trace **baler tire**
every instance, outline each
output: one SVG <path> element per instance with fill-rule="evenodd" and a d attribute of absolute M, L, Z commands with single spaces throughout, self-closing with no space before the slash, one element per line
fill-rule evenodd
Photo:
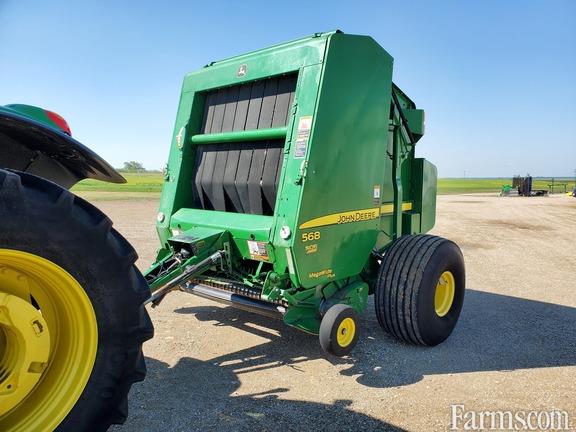
<path fill-rule="evenodd" d="M 59 410 L 56 431 L 105 431 L 113 424 L 121 424 L 126 420 L 128 407 L 127 396 L 132 384 L 144 380 L 146 369 L 142 348 L 143 342 L 153 336 L 153 326 L 143 303 L 151 295 L 147 283 L 135 265 L 138 256 L 132 247 L 112 226 L 112 222 L 98 209 L 60 186 L 34 175 L 0 169 L 0 248 L 8 261 L 11 256 L 24 257 L 23 272 L 34 278 L 31 268 L 26 268 L 26 258 L 48 265 L 77 282 L 79 295 L 85 299 L 90 315 L 81 314 L 97 332 L 95 340 L 89 332 L 95 346 L 92 350 L 93 366 L 85 370 L 83 387 L 77 399 L 66 399 L 67 392 L 58 390 L 70 408 Z M 54 427 L 41 424 L 39 419 L 46 418 L 40 406 L 29 400 L 43 397 L 52 389 L 43 379 L 30 392 L 29 396 L 0 418 L 0 430 L 20 430 L 23 423 L 34 419 L 36 426 L 32 427 L 27 423 L 26 430 L 46 430 Z M 64 305 L 71 294 L 57 283 L 50 287 Z M 60 339 L 51 352 L 69 348 L 64 339 Z M 53 316 L 64 317 L 65 308 L 58 310 L 54 305 Z M 50 373 L 53 363 L 48 363 L 42 374 Z M 38 309 L 35 298 L 30 294 L 29 302 Z M 71 329 L 70 334 L 77 338 L 79 333 Z M 74 384 L 68 391 L 82 386 Z"/>
<path fill-rule="evenodd" d="M 403 236 L 394 242 L 386 252 L 382 261 L 375 292 L 375 310 L 378 321 L 383 330 L 400 340 L 414 345 L 434 346 L 442 342 L 450 336 L 457 322 L 463 305 L 465 290 L 465 273 L 463 256 L 458 246 L 452 241 L 436 236 L 419 234 Z"/>
<path fill-rule="evenodd" d="M 341 357 L 349 354 L 355 346 L 358 340 L 359 328 L 359 316 L 355 309 L 348 305 L 344 304 L 336 304 L 329 309 L 322 318 L 320 326 L 319 337 L 320 344 L 324 351 L 330 354 Z"/>

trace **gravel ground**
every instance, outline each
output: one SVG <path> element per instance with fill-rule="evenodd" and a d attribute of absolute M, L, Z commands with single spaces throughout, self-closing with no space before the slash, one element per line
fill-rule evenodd
<path fill-rule="evenodd" d="M 559 409 L 568 411 L 576 428 L 576 243 L 574 239 L 576 200 L 563 195 L 544 198 L 500 198 L 484 195 L 439 196 L 437 225 L 432 233 L 455 240 L 463 250 L 467 268 L 467 294 L 459 324 L 448 341 L 435 348 L 412 347 L 395 341 L 380 330 L 371 304 L 363 319 L 364 331 L 352 357 L 344 359 L 327 358 L 320 349 L 317 338 L 253 314 L 242 312 L 182 293 L 173 293 L 157 308 L 150 311 L 157 335 L 144 346 L 148 369 L 147 380 L 132 387 L 129 418 L 124 426 L 111 429 L 116 432 L 140 431 L 273 430 L 449 430 L 451 404 L 464 404 L 466 410 L 542 410 Z M 141 257 L 139 264 L 142 269 L 151 263 L 157 245 L 154 228 L 157 200 L 138 199 L 95 202 L 114 220 L 116 228 L 134 244 Z"/>

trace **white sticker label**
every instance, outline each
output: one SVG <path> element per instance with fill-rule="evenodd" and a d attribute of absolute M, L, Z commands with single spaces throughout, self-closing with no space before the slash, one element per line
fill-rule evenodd
<path fill-rule="evenodd" d="M 289 249 L 285 249 L 286 253 L 287 260 L 289 272 L 291 274 L 295 274 L 295 270 L 290 249 L 288 248 Z"/>
<path fill-rule="evenodd" d="M 269 260 L 268 253 L 266 249 L 266 242 L 252 241 L 248 240 L 247 242 L 250 255 L 252 259 L 267 261 Z"/>
<path fill-rule="evenodd" d="M 380 185 L 374 185 L 373 192 L 373 205 L 376 206 L 380 206 L 380 202 L 381 192 Z"/>
<path fill-rule="evenodd" d="M 248 241 L 247 244 L 248 242 L 249 251 L 251 255 L 257 255 L 259 252 L 258 242 L 254 241 Z"/>
<path fill-rule="evenodd" d="M 294 159 L 302 159 L 306 157 L 308 142 L 309 139 L 312 121 L 312 116 L 304 116 L 299 119 L 297 135 L 295 144 L 295 148 Z"/>
<path fill-rule="evenodd" d="M 177 148 L 181 149 L 183 146 L 183 142 L 185 130 L 185 128 L 183 125 L 176 136 L 176 140 Z"/>

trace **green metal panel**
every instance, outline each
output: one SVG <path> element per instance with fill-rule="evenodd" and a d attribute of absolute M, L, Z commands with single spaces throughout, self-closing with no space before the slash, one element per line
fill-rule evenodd
<path fill-rule="evenodd" d="M 288 269 L 292 281 L 297 287 L 300 283 L 296 267 L 288 264 L 287 252 L 291 257 L 293 263 L 294 257 L 292 250 L 294 245 L 298 214 L 300 206 L 300 198 L 302 191 L 302 183 L 307 159 L 296 157 L 296 142 L 298 138 L 298 124 L 300 119 L 314 116 L 318 91 L 318 84 L 321 78 L 322 66 L 318 64 L 302 68 L 299 73 L 299 77 L 296 92 L 296 96 L 291 118 L 288 127 L 289 132 L 286 139 L 285 154 L 274 218 L 274 228 L 271 239 L 275 247 L 283 248 L 284 252 L 275 254 L 281 261 L 275 266 L 275 270 Z M 280 229 L 283 225 L 289 227 L 293 235 L 287 239 L 283 239 L 280 235 Z"/>
<path fill-rule="evenodd" d="M 305 178 L 302 183 L 302 194 L 294 240 L 294 260 L 302 286 L 307 287 L 358 274 L 364 265 L 375 243 L 380 225 L 379 216 L 380 198 L 375 203 L 374 190 L 382 187 L 382 161 L 386 159 L 392 70 L 392 58 L 369 37 L 335 34 L 330 39 L 320 86 L 320 94 L 315 112 L 310 139 Z M 303 241 L 303 235 L 317 231 L 320 235 L 319 240 Z M 336 215 L 330 221 L 319 221 L 306 228 L 306 222 L 316 220 L 327 215 Z M 317 244 L 316 252 L 307 253 L 306 245 Z"/>
<path fill-rule="evenodd" d="M 437 170 L 435 166 L 424 158 L 416 158 L 413 162 L 414 182 L 416 195 L 414 211 L 420 215 L 421 223 L 419 232 L 428 232 L 435 226 L 436 210 L 437 182 Z"/>
<path fill-rule="evenodd" d="M 405 109 L 404 112 L 411 130 L 413 134 L 420 136 L 424 135 L 425 129 L 425 114 L 423 110 L 419 109 Z"/>
<path fill-rule="evenodd" d="M 190 207 L 192 194 L 190 181 L 194 164 L 194 151 L 190 144 L 192 136 L 199 134 L 204 108 L 204 98 L 203 91 L 300 70 L 300 81 L 305 82 L 307 90 L 313 84 L 310 79 L 318 78 L 311 70 L 319 71 L 319 67 L 313 67 L 322 62 L 327 38 L 333 33 L 325 33 L 306 38 L 214 63 L 197 72 L 190 73 L 185 77 L 174 129 L 166 175 L 166 179 L 161 197 L 157 230 L 162 244 L 166 244 L 166 240 L 170 235 L 169 224 L 171 215 L 181 208 Z M 300 106 L 312 112 L 313 106 L 309 106 L 310 94 L 301 96 Z M 242 68 L 246 71 L 241 77 L 238 73 Z"/>
<path fill-rule="evenodd" d="M 174 232 L 186 231 L 195 227 L 201 226 L 230 232 L 232 240 L 235 244 L 242 258 L 249 259 L 251 258 L 248 248 L 248 241 L 268 242 L 270 235 L 273 217 L 247 214 L 234 214 L 234 223 L 230 224 L 230 213 L 193 209 L 181 209 L 172 216 L 172 225 Z"/>

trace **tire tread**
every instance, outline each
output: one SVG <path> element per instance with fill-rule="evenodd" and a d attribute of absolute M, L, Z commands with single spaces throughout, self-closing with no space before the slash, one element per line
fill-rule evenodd
<path fill-rule="evenodd" d="M 0 169 L 0 214 L 34 214 L 55 214 L 60 218 L 85 227 L 85 232 L 95 244 L 90 244 L 90 250 L 111 251 L 109 262 L 126 272 L 121 278 L 127 283 L 107 288 L 126 315 L 123 320 L 126 324 L 123 328 L 107 331 L 105 335 L 100 337 L 97 357 L 104 361 L 103 367 L 106 372 L 100 375 L 99 382 L 95 382 L 92 375 L 86 387 L 91 389 L 90 395 L 83 394 L 72 410 L 56 430 L 62 431 L 83 430 L 106 431 L 111 424 L 123 423 L 126 418 L 128 407 L 127 396 L 133 383 L 144 380 L 146 368 L 141 344 L 153 336 L 153 326 L 143 303 L 150 295 L 147 283 L 134 264 L 138 256 L 132 247 L 112 226 L 111 220 L 93 205 L 55 184 L 42 178 L 26 173 Z M 41 251 L 41 246 L 32 242 L 25 245 L 30 249 Z M 10 245 L 6 235 L 0 233 L 0 244 Z M 46 249 L 55 250 L 58 246 L 48 245 Z M 101 349 L 107 351 L 99 358 Z"/>
<path fill-rule="evenodd" d="M 418 324 L 417 301 L 421 281 L 425 270 L 432 256 L 441 244 L 450 241 L 437 236 L 426 234 L 402 236 L 391 245 L 383 258 L 378 279 L 378 286 L 375 293 L 375 308 L 378 321 L 385 332 L 407 343 L 419 345 L 427 345 L 421 336 Z"/>

